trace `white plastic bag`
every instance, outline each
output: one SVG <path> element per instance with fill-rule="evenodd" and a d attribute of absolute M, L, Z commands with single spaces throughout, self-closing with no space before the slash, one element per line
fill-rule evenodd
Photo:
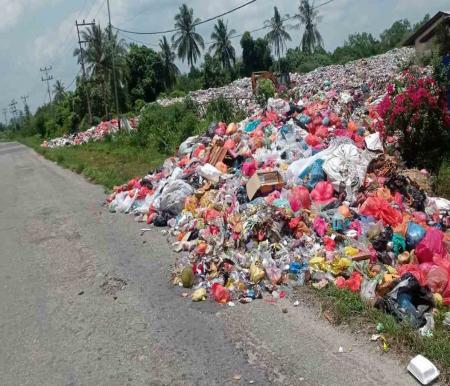
<path fill-rule="evenodd" d="M 214 166 L 208 163 L 204 165 L 200 167 L 199 166 L 198 173 L 199 175 L 212 182 L 218 182 L 220 177 L 223 173 Z"/>
<path fill-rule="evenodd" d="M 356 194 L 361 185 L 363 184 L 368 164 L 368 162 L 361 154 L 360 150 L 354 144 L 344 144 L 337 147 L 324 162 L 323 169 L 327 175 L 335 190 L 338 191 L 342 182 L 345 186 L 345 190 L 347 194 L 346 199 L 351 202 L 356 198 Z"/>
<path fill-rule="evenodd" d="M 158 210 L 168 212 L 174 215 L 180 214 L 183 209 L 185 198 L 190 195 L 194 193 L 194 188 L 183 180 L 175 180 L 167 184 L 161 193 L 161 196 Z"/>
<path fill-rule="evenodd" d="M 179 147 L 178 153 L 181 155 L 183 155 L 191 153 L 196 142 L 198 138 L 198 136 L 190 136 L 192 137 L 188 137 Z"/>

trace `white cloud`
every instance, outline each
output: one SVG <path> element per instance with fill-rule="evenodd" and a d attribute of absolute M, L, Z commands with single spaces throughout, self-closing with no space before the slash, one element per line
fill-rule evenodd
<path fill-rule="evenodd" d="M 0 31 L 7 29 L 14 26 L 19 22 L 21 17 L 26 13 L 42 7 L 55 3 L 60 0 L 0 0 L 0 8 L 2 11 L 2 21 L 0 24 Z"/>

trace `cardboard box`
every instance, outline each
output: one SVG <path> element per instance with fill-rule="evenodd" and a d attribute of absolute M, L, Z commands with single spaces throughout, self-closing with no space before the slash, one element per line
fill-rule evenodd
<path fill-rule="evenodd" d="M 248 181 L 246 185 L 246 189 L 248 197 L 251 201 L 257 194 L 265 195 L 270 193 L 275 190 L 280 190 L 284 185 L 284 181 L 281 175 L 278 171 L 257 171 Z"/>

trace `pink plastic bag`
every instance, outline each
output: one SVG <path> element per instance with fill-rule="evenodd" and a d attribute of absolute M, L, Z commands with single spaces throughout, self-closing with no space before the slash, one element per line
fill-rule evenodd
<path fill-rule="evenodd" d="M 289 201 L 291 208 L 294 212 L 298 211 L 300 209 L 309 209 L 311 206 L 311 200 L 309 196 L 309 192 L 307 188 L 303 186 L 294 186 L 290 191 Z"/>
<path fill-rule="evenodd" d="M 429 271 L 427 275 L 427 283 L 433 293 L 443 293 L 448 283 L 448 271 L 441 267 L 434 265 Z"/>
<path fill-rule="evenodd" d="M 322 203 L 328 203 L 333 197 L 334 190 L 332 184 L 328 181 L 319 181 L 314 188 L 311 193 L 311 197 L 312 201 Z"/>
<path fill-rule="evenodd" d="M 257 167 L 256 160 L 250 160 L 252 161 L 247 161 L 243 163 L 242 168 L 242 174 L 248 177 L 251 177 L 256 171 Z"/>
<path fill-rule="evenodd" d="M 426 233 L 423 239 L 419 243 L 416 247 L 415 253 L 420 263 L 429 262 L 433 262 L 433 256 L 437 255 L 442 257 L 444 252 L 443 238 L 443 234 L 440 230 L 433 228 L 429 228 Z"/>
<path fill-rule="evenodd" d="M 319 216 L 315 218 L 313 225 L 313 227 L 316 233 L 321 237 L 322 237 L 325 235 L 327 228 L 327 224 L 325 220 L 321 217 Z"/>

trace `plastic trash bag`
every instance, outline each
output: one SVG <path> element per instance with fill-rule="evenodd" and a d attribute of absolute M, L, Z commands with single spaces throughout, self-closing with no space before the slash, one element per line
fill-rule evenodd
<path fill-rule="evenodd" d="M 355 145 L 349 144 L 343 144 L 333 151 L 333 152 L 325 161 L 322 167 L 329 179 L 332 183 L 335 190 L 339 192 L 340 185 L 344 183 L 347 196 L 347 200 L 351 202 L 356 199 L 356 194 L 362 184 L 363 184 L 368 164 L 368 161 L 362 157 L 359 149 Z"/>
<path fill-rule="evenodd" d="M 376 294 L 377 280 L 369 280 L 368 278 L 364 277 L 363 282 L 362 280 L 361 287 L 360 296 L 362 301 L 367 304 L 373 306 L 375 303 L 377 296 Z"/>
<path fill-rule="evenodd" d="M 179 147 L 178 153 L 181 155 L 190 154 L 192 151 L 197 139 L 198 139 L 198 136 L 190 136 L 192 137 L 188 137 Z"/>
<path fill-rule="evenodd" d="M 224 174 L 214 166 L 208 163 L 199 168 L 198 170 L 198 174 L 203 177 L 210 181 L 214 182 L 218 182 L 220 177 L 220 176 Z"/>
<path fill-rule="evenodd" d="M 289 198 L 289 202 L 291 209 L 295 212 L 301 209 L 310 209 L 311 205 L 311 201 L 308 189 L 302 186 L 294 186 L 290 191 Z"/>
<path fill-rule="evenodd" d="M 328 203 L 333 199 L 334 191 L 332 184 L 328 181 L 321 181 L 316 184 L 315 188 L 311 192 L 310 196 L 313 202 L 318 202 L 316 203 L 324 204 Z"/>
<path fill-rule="evenodd" d="M 307 180 L 306 185 L 308 189 L 312 190 L 318 182 L 322 181 L 326 179 L 326 175 L 322 167 L 324 161 L 322 159 L 318 159 L 315 161 L 299 175 L 299 178 L 303 180 Z"/>
<path fill-rule="evenodd" d="M 440 293 L 444 292 L 444 291 L 447 286 L 449 279 L 449 271 L 439 266 L 435 265 L 427 272 L 427 284 L 430 288 L 433 293 Z"/>
<path fill-rule="evenodd" d="M 193 187 L 187 183 L 181 180 L 176 180 L 169 183 L 163 190 L 161 194 L 161 199 L 159 205 L 159 211 L 169 213 L 175 216 L 182 212 L 184 204 L 186 197 L 192 195 L 194 191 Z"/>
<path fill-rule="evenodd" d="M 379 132 L 376 132 L 365 137 L 366 148 L 372 151 L 383 151 L 383 145 L 380 136 Z"/>
<path fill-rule="evenodd" d="M 365 202 L 361 205 L 360 209 L 360 213 L 366 216 L 372 216 L 379 220 L 381 220 L 386 224 L 390 225 L 395 226 L 401 223 L 403 218 L 401 212 L 395 209 L 390 205 L 388 201 L 382 198 L 378 197 L 368 197 Z"/>
<path fill-rule="evenodd" d="M 400 279 L 395 282 L 395 287 L 386 295 L 376 302 L 376 306 L 393 315 L 398 321 L 407 321 L 415 328 L 420 328 L 426 324 L 425 313 L 430 311 L 434 306 L 434 300 L 431 291 L 426 287 L 421 286 L 416 278 L 410 273 L 405 273 Z"/>
<path fill-rule="evenodd" d="M 443 233 L 439 230 L 435 228 L 429 228 L 426 233 L 422 240 L 416 245 L 415 253 L 420 263 L 429 262 L 433 261 L 433 256 L 435 255 L 442 256 L 444 252 L 443 237 Z"/>
<path fill-rule="evenodd" d="M 279 114 L 285 114 L 289 112 L 290 110 L 290 106 L 288 102 L 282 99 L 278 98 L 269 98 L 267 103 L 267 107 L 268 109 L 276 112 Z"/>
<path fill-rule="evenodd" d="M 408 224 L 406 232 L 406 244 L 409 248 L 413 248 L 422 240 L 425 235 L 426 232 L 424 228 L 420 225 L 410 221 Z"/>
<path fill-rule="evenodd" d="M 241 170 L 243 175 L 244 175 L 247 177 L 252 177 L 255 172 L 256 172 L 257 168 L 257 164 L 256 160 L 252 159 L 254 160 L 247 161 L 242 164 L 242 168 Z"/>
<path fill-rule="evenodd" d="M 211 294 L 214 300 L 219 303 L 228 303 L 231 299 L 230 293 L 228 289 L 218 283 L 214 283 L 211 287 Z"/>

